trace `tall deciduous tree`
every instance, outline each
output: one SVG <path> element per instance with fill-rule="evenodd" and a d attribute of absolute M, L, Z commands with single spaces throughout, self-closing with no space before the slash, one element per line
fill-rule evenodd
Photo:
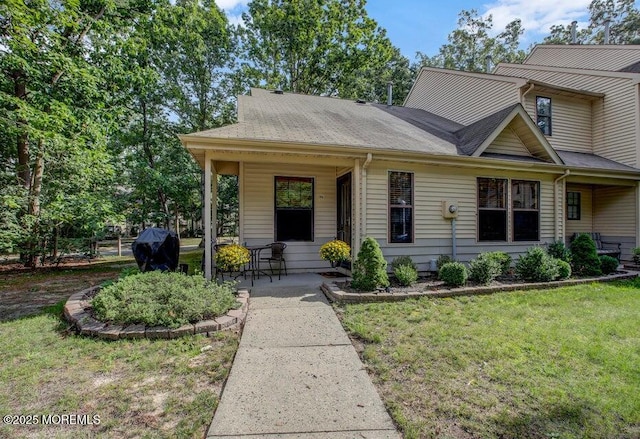
<path fill-rule="evenodd" d="M 520 20 L 516 19 L 508 24 L 503 31 L 492 37 L 490 32 L 493 28 L 493 19 L 491 15 L 484 17 L 480 16 L 476 9 L 471 10 L 462 10 L 459 15 L 458 28 L 451 32 L 448 37 L 449 42 L 441 47 L 438 54 L 430 57 L 419 51 L 417 55 L 419 66 L 443 67 L 443 68 L 476 72 L 486 71 L 487 57 L 490 56 L 492 63 L 505 62 L 520 62 L 526 55 L 524 51 L 519 49 L 519 39 L 524 31 Z"/>
<path fill-rule="evenodd" d="M 70 188 L 60 182 L 77 178 L 77 174 L 58 168 L 62 163 L 73 164 L 72 168 L 88 179 L 88 183 L 102 177 L 89 169 L 88 164 L 104 163 L 104 136 L 103 97 L 100 90 L 102 75 L 90 62 L 92 48 L 88 43 L 88 37 L 94 27 L 105 25 L 117 10 L 116 5 L 107 0 L 90 2 L 76 1 L 52 2 L 48 0 L 25 2 L 18 0 L 6 0 L 0 8 L 0 108 L 3 113 L 0 122 L 3 132 L 10 139 L 12 155 L 9 160 L 15 167 L 15 185 L 22 187 L 26 196 L 17 216 L 24 235 L 32 238 L 27 247 L 26 264 L 35 265 L 35 243 L 43 240 L 45 222 L 51 227 L 78 220 L 67 210 L 64 216 L 56 215 L 55 203 L 62 204 L 69 199 Z M 91 155 L 92 160 L 84 160 L 86 154 Z"/>
<path fill-rule="evenodd" d="M 248 6 L 248 12 L 243 15 L 245 26 L 243 34 L 243 46 L 247 62 L 244 66 L 244 71 L 251 84 L 309 94 L 354 97 L 364 95 L 378 97 L 380 85 L 390 79 L 394 61 L 401 58 L 377 23 L 367 15 L 364 0 L 252 0 Z M 379 83 L 372 86 L 373 80 Z"/>
<path fill-rule="evenodd" d="M 640 44 L 640 12 L 636 6 L 635 0 L 593 0 L 589 6 L 589 23 L 588 27 L 576 30 L 576 42 L 580 44 L 602 44 L 604 40 L 604 26 L 605 20 L 610 20 L 610 33 L 609 40 L 610 44 Z M 555 25 L 550 28 L 550 35 L 544 38 L 544 43 L 551 44 L 568 44 L 572 42 L 571 25 Z"/>

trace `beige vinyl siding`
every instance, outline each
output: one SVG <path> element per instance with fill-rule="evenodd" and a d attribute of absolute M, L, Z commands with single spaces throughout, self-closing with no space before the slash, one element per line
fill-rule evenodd
<path fill-rule="evenodd" d="M 618 71 L 636 62 L 640 61 L 640 46 L 622 45 L 617 46 L 613 45 L 602 46 L 589 45 L 585 46 L 573 45 L 569 46 L 565 45 L 561 46 L 551 45 L 538 45 L 532 51 L 523 64 L 543 66 L 548 66 L 600 70 Z"/>
<path fill-rule="evenodd" d="M 451 220 L 443 218 L 441 204 L 442 200 L 458 201 L 459 215 L 456 221 L 459 260 L 468 261 L 484 251 L 504 250 L 516 255 L 525 251 L 530 246 L 536 244 L 529 242 L 505 242 L 493 243 L 477 242 L 477 177 L 493 177 L 539 181 L 541 189 L 540 242 L 551 242 L 553 238 L 553 176 L 531 173 L 479 170 L 471 170 L 379 161 L 374 160 L 368 169 L 367 176 L 367 234 L 379 242 L 389 263 L 395 256 L 410 255 L 418 264 L 420 270 L 427 270 L 430 259 L 436 259 L 440 254 L 452 254 L 451 238 L 452 234 Z M 415 242 L 410 244 L 388 243 L 388 171 L 414 172 L 414 232 Z M 511 236 L 511 215 L 509 215 L 509 226 L 508 235 Z"/>
<path fill-rule="evenodd" d="M 604 235 L 629 236 L 635 236 L 636 223 L 635 218 L 636 207 L 635 198 L 635 188 L 617 187 L 595 187 L 594 192 L 594 203 L 593 208 L 594 214 L 593 223 L 594 231 L 600 232 Z"/>
<path fill-rule="evenodd" d="M 489 76 L 485 78 L 465 75 L 450 71 L 423 69 L 404 106 L 422 109 L 464 125 L 468 125 L 517 102 L 519 98 L 517 86 L 512 82 L 497 80 Z"/>
<path fill-rule="evenodd" d="M 487 148 L 484 152 L 487 153 L 503 154 L 532 157 L 532 155 L 512 128 L 510 123 Z"/>
<path fill-rule="evenodd" d="M 593 212 L 593 231 L 602 233 L 602 241 L 619 242 L 623 245 L 621 246 L 622 253 L 621 258 L 624 260 L 631 260 L 631 251 L 635 246 L 636 240 L 635 236 L 636 226 L 636 202 L 635 197 L 636 191 L 634 187 L 595 187 L 593 199 L 594 203 Z"/>
<path fill-rule="evenodd" d="M 527 112 L 535 122 L 537 120 L 536 107 L 536 96 L 547 97 L 551 99 L 551 113 L 552 135 L 546 138 L 554 148 L 571 151 L 587 153 L 593 153 L 591 123 L 592 119 L 591 102 L 586 100 L 574 99 L 548 93 L 538 93 L 534 90 L 525 97 L 525 108 Z"/>
<path fill-rule="evenodd" d="M 314 177 L 314 242 L 287 242 L 288 247 L 285 251 L 288 269 L 305 271 L 310 270 L 325 269 L 329 266 L 318 257 L 319 246 L 336 236 L 336 168 L 316 165 L 274 164 L 245 163 L 242 177 L 244 181 L 244 193 L 242 197 L 244 215 L 242 227 L 244 231 L 243 239 L 250 245 L 267 244 L 275 240 L 274 231 L 274 176 L 285 176 Z"/>
<path fill-rule="evenodd" d="M 592 111 L 591 136 L 594 153 L 630 166 L 637 166 L 636 157 L 636 121 L 637 113 L 635 93 L 635 87 L 632 80 L 628 78 L 606 76 L 599 74 L 580 74 L 568 72 L 538 70 L 509 64 L 499 66 L 496 72 L 504 75 L 525 76 L 535 80 L 575 89 L 579 89 L 606 94 L 604 98 L 592 102 Z M 553 145 L 563 149 L 570 148 L 571 141 L 569 136 L 557 145 L 553 143 L 555 136 L 561 136 L 554 125 L 553 135 L 550 139 Z M 585 133 L 572 142 L 579 144 L 584 141 Z M 530 105 L 526 110 L 532 114 Z M 574 150 L 579 150 L 579 146 L 573 146 Z"/>
<path fill-rule="evenodd" d="M 592 202 L 593 192 L 591 186 L 567 184 L 566 189 L 567 192 L 579 192 L 581 195 L 581 205 L 580 220 L 567 220 L 565 211 L 565 232 L 567 240 L 575 233 L 588 232 L 596 231 L 593 227 L 593 200 Z M 566 198 L 564 202 L 566 204 Z"/>

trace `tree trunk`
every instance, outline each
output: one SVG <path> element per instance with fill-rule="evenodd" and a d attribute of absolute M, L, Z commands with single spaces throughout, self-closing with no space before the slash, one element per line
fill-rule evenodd
<path fill-rule="evenodd" d="M 42 183 L 44 171 L 44 143 L 41 138 L 38 143 L 38 154 L 35 162 L 29 197 L 29 214 L 35 218 L 33 226 L 30 232 L 32 237 L 30 241 L 28 254 L 25 262 L 25 266 L 35 268 L 36 256 L 35 258 L 36 248 L 40 240 L 36 238 L 39 236 L 40 197 L 42 189 Z"/>
<path fill-rule="evenodd" d="M 31 178 L 29 162 L 29 150 L 28 137 L 25 130 L 28 121 L 20 118 L 17 123 L 18 127 L 17 145 L 18 157 L 18 161 L 17 172 L 19 184 L 28 190 L 31 182 Z M 22 100 L 26 99 L 26 83 L 21 79 L 19 78 L 15 80 L 14 87 L 14 93 L 15 97 Z"/>

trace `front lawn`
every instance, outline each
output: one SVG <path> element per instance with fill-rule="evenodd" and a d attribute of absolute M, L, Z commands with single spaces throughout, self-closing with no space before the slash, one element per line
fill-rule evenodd
<path fill-rule="evenodd" d="M 0 423 L 0 438 L 67 438 L 88 437 L 121 438 L 180 438 L 203 437 L 211 420 L 238 344 L 238 335 L 229 331 L 218 333 L 212 339 L 201 336 L 188 337 L 172 340 L 124 340 L 110 342 L 78 336 L 67 331 L 67 323 L 61 319 L 62 303 L 40 315 L 0 323 L 0 351 L 3 357 L 0 366 L 0 413 L 4 415 L 95 415 L 99 416 L 99 425 L 85 426 L 80 425 L 70 426 L 53 425 L 11 426 Z"/>
<path fill-rule="evenodd" d="M 339 309 L 345 327 L 351 334 L 389 410 L 406 437 L 481 438 L 640 438 L 640 280 L 614 284 L 593 284 L 549 290 L 505 293 L 483 296 L 440 299 L 424 298 L 402 302 L 349 305 Z"/>

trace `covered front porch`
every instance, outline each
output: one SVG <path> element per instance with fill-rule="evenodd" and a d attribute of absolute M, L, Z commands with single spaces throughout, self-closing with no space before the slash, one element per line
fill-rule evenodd
<path fill-rule="evenodd" d="M 617 180 L 572 176 L 564 184 L 564 213 L 562 232 L 565 242 L 569 244 L 573 236 L 578 233 L 600 233 L 602 241 L 609 243 L 620 244 L 620 260 L 625 261 L 631 261 L 633 248 L 640 246 L 638 239 L 640 235 L 640 211 L 639 207 L 640 187 L 636 181 Z"/>
<path fill-rule="evenodd" d="M 247 247 L 262 246 L 275 242 L 284 242 L 287 246 L 284 253 L 288 273 L 315 272 L 329 269 L 328 263 L 320 259 L 319 250 L 321 245 L 335 238 L 342 239 L 351 245 L 353 254 L 357 253 L 361 242 L 360 221 L 356 220 L 361 213 L 362 168 L 368 156 L 324 155 L 283 154 L 279 155 L 255 152 L 223 151 L 207 148 L 196 150 L 190 148 L 204 171 L 204 210 L 203 214 L 205 249 L 205 277 L 210 280 L 214 274 L 213 263 L 213 246 L 217 241 L 216 207 L 218 175 L 238 175 L 239 225 L 239 242 Z"/>

